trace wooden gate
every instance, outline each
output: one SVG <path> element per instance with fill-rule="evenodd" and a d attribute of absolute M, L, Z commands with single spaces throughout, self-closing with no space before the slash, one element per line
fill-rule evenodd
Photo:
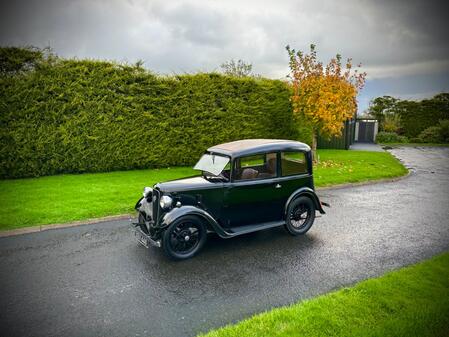
<path fill-rule="evenodd" d="M 356 130 L 355 141 L 360 142 L 370 143 L 374 143 L 375 142 L 375 138 L 377 131 L 377 121 L 375 120 L 358 120 L 356 124 Z"/>

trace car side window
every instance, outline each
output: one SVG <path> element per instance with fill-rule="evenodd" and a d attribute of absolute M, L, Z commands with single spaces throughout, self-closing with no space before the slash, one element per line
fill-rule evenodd
<path fill-rule="evenodd" d="M 288 176 L 295 175 L 304 174 L 308 172 L 307 163 L 304 152 L 290 152 L 281 152 L 281 176 Z"/>
<path fill-rule="evenodd" d="M 225 167 L 221 173 L 221 175 L 227 179 L 228 180 L 230 179 L 231 167 L 230 161 L 229 163 L 227 163 Z"/>
<path fill-rule="evenodd" d="M 238 158 L 235 161 L 235 181 L 250 180 L 254 180 L 272 178 L 277 176 L 277 170 L 276 153 L 269 153 L 267 154 L 255 155 Z"/>

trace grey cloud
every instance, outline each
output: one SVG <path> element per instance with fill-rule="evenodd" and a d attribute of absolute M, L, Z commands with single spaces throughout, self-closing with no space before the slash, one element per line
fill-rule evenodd
<path fill-rule="evenodd" d="M 42 47 L 50 44 L 57 54 L 67 57 L 85 57 L 134 62 L 142 58 L 149 69 L 161 73 L 205 71 L 218 70 L 221 63 L 230 59 L 243 59 L 252 63 L 255 72 L 272 78 L 284 78 L 288 71 L 288 63 L 285 45 L 304 50 L 312 43 L 317 43 L 319 57 L 325 61 L 339 52 L 345 57 L 352 56 L 355 63 L 362 62 L 371 78 L 385 78 L 405 76 L 449 73 L 448 11 L 448 6 L 445 1 L 403 0 L 352 0 L 344 1 L 318 0 L 258 1 L 254 0 L 200 1 L 188 0 L 180 1 L 150 0 L 109 1 L 67 0 L 20 0 L 1 3 L 0 26 L 0 45 L 19 45 L 30 44 Z"/>
<path fill-rule="evenodd" d="M 0 44 L 50 44 L 62 55 L 116 59 L 144 59 L 158 71 L 192 70 L 203 67 L 216 67 L 222 62 L 230 58 L 240 58 L 251 60 L 260 72 L 268 76 L 280 76 L 280 71 L 272 70 L 286 67 L 285 45 L 289 44 L 299 49 L 307 49 L 310 43 L 316 43 L 321 57 L 326 60 L 338 52 L 353 57 L 356 62 L 361 62 L 376 73 L 383 65 L 394 72 L 394 64 L 404 69 L 404 65 L 427 61 L 447 60 L 449 52 L 447 33 L 448 24 L 444 17 L 448 6 L 442 1 L 359 1 L 335 2 L 330 0 L 273 2 L 229 1 L 225 2 L 197 1 L 65 1 L 44 0 L 40 1 L 17 1 L 2 9 Z"/>
<path fill-rule="evenodd" d="M 228 44 L 232 38 L 227 31 L 229 25 L 228 18 L 222 13 L 213 8 L 205 12 L 200 3 L 195 3 L 191 4 L 183 3 L 170 7 L 165 6 L 164 2 L 151 5 L 148 12 L 151 18 L 157 20 L 170 28 L 171 32 L 176 38 L 196 44 L 210 46 L 222 46 Z"/>

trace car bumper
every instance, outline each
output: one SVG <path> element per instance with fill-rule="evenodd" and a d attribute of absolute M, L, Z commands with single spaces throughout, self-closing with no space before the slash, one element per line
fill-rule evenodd
<path fill-rule="evenodd" d="M 153 239 L 140 228 L 139 224 L 135 223 L 131 223 L 131 228 L 134 232 L 135 238 L 136 236 L 137 241 L 147 248 L 149 248 L 149 246 L 161 247 L 161 241 L 159 240 L 155 240 Z"/>

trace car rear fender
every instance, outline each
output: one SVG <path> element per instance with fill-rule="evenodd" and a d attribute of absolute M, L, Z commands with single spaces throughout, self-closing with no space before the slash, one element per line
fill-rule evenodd
<path fill-rule="evenodd" d="M 287 214 L 288 207 L 291 201 L 292 201 L 298 197 L 302 196 L 306 196 L 308 197 L 314 202 L 316 210 L 318 210 L 321 214 L 325 214 L 325 212 L 323 209 L 320 201 L 314 190 L 308 187 L 303 187 L 299 189 L 295 191 L 294 191 L 288 199 L 285 205 L 284 214 L 286 218 Z"/>

